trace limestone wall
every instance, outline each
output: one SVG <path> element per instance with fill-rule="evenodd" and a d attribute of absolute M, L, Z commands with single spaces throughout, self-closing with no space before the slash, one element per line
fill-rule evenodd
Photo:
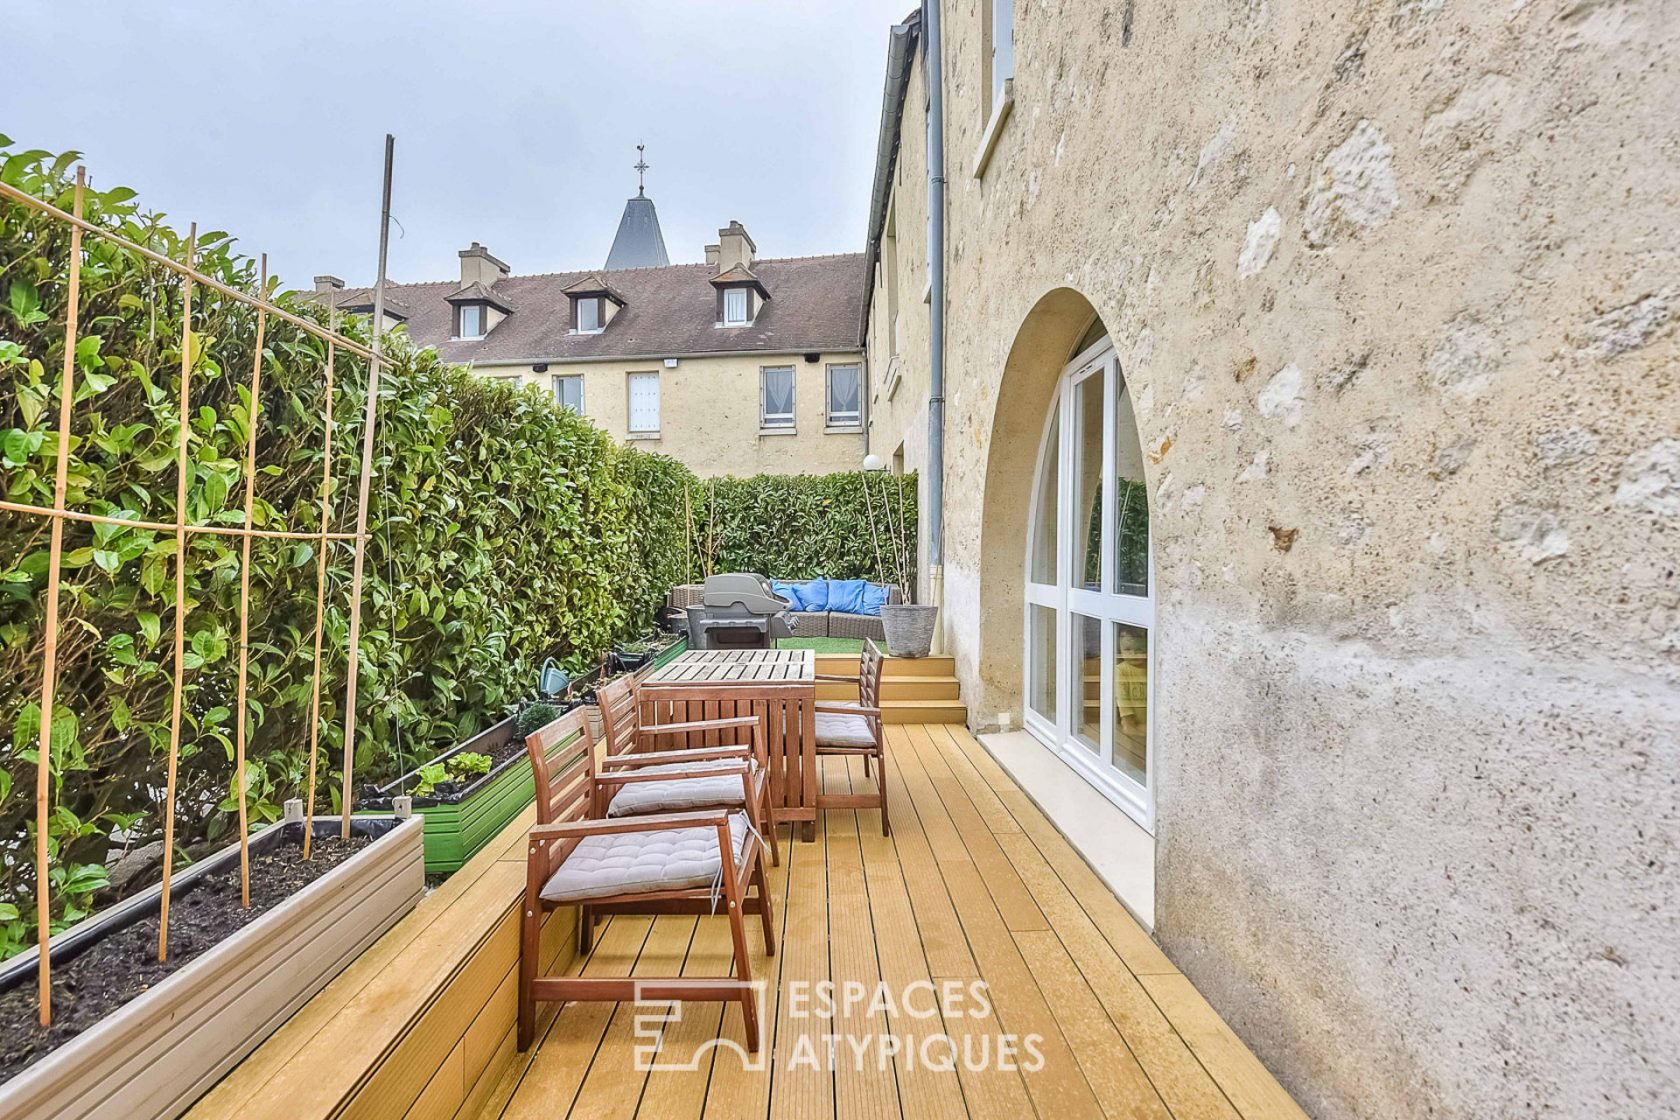
<path fill-rule="evenodd" d="M 1678 394 L 1680 9 L 1662 0 L 1020 1 L 1016 6 L 1016 102 L 982 178 L 974 175 L 983 87 L 980 3 L 946 5 L 948 231 L 947 625 L 971 713 L 1020 712 L 1020 585 L 1028 473 L 1054 376 L 1093 308 L 1116 340 L 1149 460 L 1157 574 L 1157 933 L 1173 958 L 1316 1117 L 1663 1116 L 1680 1100 L 1680 874 L 1680 402 Z M 907 363 L 901 404 L 877 413 L 876 448 L 904 443 L 916 468 L 926 363 Z M 907 164 L 925 168 L 919 69 L 904 137 Z"/>

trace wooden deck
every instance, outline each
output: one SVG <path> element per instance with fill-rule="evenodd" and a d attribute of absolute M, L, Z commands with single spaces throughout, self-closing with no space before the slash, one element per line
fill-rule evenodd
<path fill-rule="evenodd" d="M 755 977 L 765 979 L 766 1068 L 747 1069 L 736 1049 L 705 1045 L 716 1036 L 743 1039 L 739 1008 L 689 1003 L 666 1029 L 657 1063 L 688 1068 L 637 1068 L 638 1018 L 650 1010 L 636 1005 L 576 1004 L 544 1012 L 535 1048 L 515 1058 L 486 1094 L 466 1098 L 483 1118 L 687 1117 L 856 1118 L 870 1117 L 1133 1118 L 1253 1120 L 1305 1116 L 1024 794 L 962 726 L 930 724 L 888 727 L 894 837 L 883 839 L 875 811 L 824 812 L 815 843 L 783 843 L 784 866 L 772 870 L 781 946 L 769 959 L 753 929 Z M 729 938 L 724 918 L 618 916 L 602 926 L 594 953 L 569 967 L 595 975 L 718 974 L 729 965 Z M 824 761 L 823 783 L 836 793 L 864 780 L 858 762 Z M 837 1017 L 823 1018 L 813 984 L 834 981 Z M 940 1011 L 929 993 L 952 981 L 959 997 Z M 864 996 L 845 1009 L 845 983 Z M 425 1115 L 426 1093 L 406 1114 Z"/>

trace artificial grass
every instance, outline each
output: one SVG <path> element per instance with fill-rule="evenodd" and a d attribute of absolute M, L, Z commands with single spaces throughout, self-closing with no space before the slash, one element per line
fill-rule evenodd
<path fill-rule="evenodd" d="M 777 640 L 777 648 L 794 649 L 808 649 L 827 654 L 861 654 L 863 643 L 861 639 L 854 639 L 822 637 L 820 638 L 794 638 Z"/>

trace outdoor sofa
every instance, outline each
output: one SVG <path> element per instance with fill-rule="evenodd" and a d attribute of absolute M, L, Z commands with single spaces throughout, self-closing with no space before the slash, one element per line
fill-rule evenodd
<path fill-rule="evenodd" d="M 797 622 L 796 636 L 800 638 L 839 638 L 885 640 L 879 612 L 880 603 L 897 604 L 902 601 L 898 589 L 868 582 L 819 580 L 789 582 L 772 580 L 773 589 L 794 604 L 788 615 Z M 703 584 L 687 584 L 673 587 L 667 597 L 667 607 L 683 611 L 702 602 Z M 838 602 L 843 609 L 829 609 Z"/>

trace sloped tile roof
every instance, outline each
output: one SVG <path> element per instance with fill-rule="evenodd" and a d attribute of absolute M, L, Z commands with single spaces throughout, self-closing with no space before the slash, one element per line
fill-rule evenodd
<path fill-rule="evenodd" d="M 611 271 L 612 285 L 626 303 L 601 333 L 571 335 L 568 288 L 599 273 L 592 270 L 503 278 L 493 285 L 494 296 L 518 308 L 481 340 L 452 341 L 452 308 L 446 299 L 460 288 L 458 281 L 387 285 L 387 305 L 399 300 L 408 312 L 408 335 L 421 346 L 434 346 L 445 361 L 482 363 L 678 356 L 733 351 L 802 352 L 861 349 L 860 320 L 866 282 L 862 253 L 754 261 L 753 272 L 773 296 L 750 325 L 717 328 L 717 311 L 712 266 L 703 263 Z M 363 291 L 331 293 L 340 307 Z"/>

